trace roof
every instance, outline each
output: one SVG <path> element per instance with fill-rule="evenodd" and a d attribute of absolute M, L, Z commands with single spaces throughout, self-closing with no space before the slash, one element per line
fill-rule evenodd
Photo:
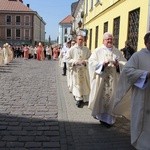
<path fill-rule="evenodd" d="M 71 24 L 72 22 L 72 17 L 73 16 L 69 15 L 63 19 L 59 24 Z"/>
<path fill-rule="evenodd" d="M 19 0 L 0 0 L 0 11 L 29 11 L 27 12 L 31 11 L 29 12 L 34 11 L 28 7 Z"/>

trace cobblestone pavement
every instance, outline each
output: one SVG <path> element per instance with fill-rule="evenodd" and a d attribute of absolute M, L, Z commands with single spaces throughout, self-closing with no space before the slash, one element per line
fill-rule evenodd
<path fill-rule="evenodd" d="M 24 60 L 20 58 L 16 59 L 10 64 L 6 66 L 0 66 L 0 150 L 135 150 L 130 144 L 129 123 L 125 118 L 118 119 L 114 127 L 108 129 L 100 125 L 99 122 L 91 117 L 91 112 L 86 105 L 82 108 L 78 108 L 75 106 L 75 102 L 71 93 L 70 94 L 67 87 L 66 76 L 61 76 L 62 72 L 61 68 L 59 68 L 57 61 L 39 61 L 31 59 L 32 60 Z"/>

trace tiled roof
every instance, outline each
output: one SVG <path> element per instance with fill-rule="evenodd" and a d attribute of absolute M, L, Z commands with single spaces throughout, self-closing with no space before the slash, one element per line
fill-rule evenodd
<path fill-rule="evenodd" d="M 67 17 L 62 20 L 59 24 L 71 24 L 72 22 L 72 17 L 73 16 L 69 15 Z"/>
<path fill-rule="evenodd" d="M 28 7 L 20 1 L 18 0 L 0 0 L 0 11 L 34 11 Z"/>

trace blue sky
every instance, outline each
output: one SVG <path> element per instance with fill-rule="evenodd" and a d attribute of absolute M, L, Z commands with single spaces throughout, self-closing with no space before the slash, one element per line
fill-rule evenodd
<path fill-rule="evenodd" d="M 53 40 L 57 39 L 58 35 L 58 25 L 60 21 L 61 21 L 67 16 L 71 14 L 71 4 L 77 1 L 78 0 L 23 0 L 24 4 L 30 4 L 30 8 L 35 11 L 37 11 L 39 15 L 43 18 L 46 23 L 45 29 L 46 33 L 46 38 L 50 37 L 49 36 L 49 34 L 52 40 Z"/>

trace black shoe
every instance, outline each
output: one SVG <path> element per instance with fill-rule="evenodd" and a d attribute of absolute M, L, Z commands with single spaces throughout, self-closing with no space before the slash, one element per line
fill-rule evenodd
<path fill-rule="evenodd" d="M 66 76 L 66 74 L 61 74 L 64 76 Z"/>
<path fill-rule="evenodd" d="M 83 101 L 81 100 L 79 101 L 77 101 L 76 105 L 77 107 L 81 107 Z"/>
<path fill-rule="evenodd" d="M 74 95 L 73 97 L 75 101 L 77 101 Z"/>
<path fill-rule="evenodd" d="M 112 127 L 113 125 L 107 123 L 102 121 L 99 122 L 104 126 L 108 128 Z"/>

